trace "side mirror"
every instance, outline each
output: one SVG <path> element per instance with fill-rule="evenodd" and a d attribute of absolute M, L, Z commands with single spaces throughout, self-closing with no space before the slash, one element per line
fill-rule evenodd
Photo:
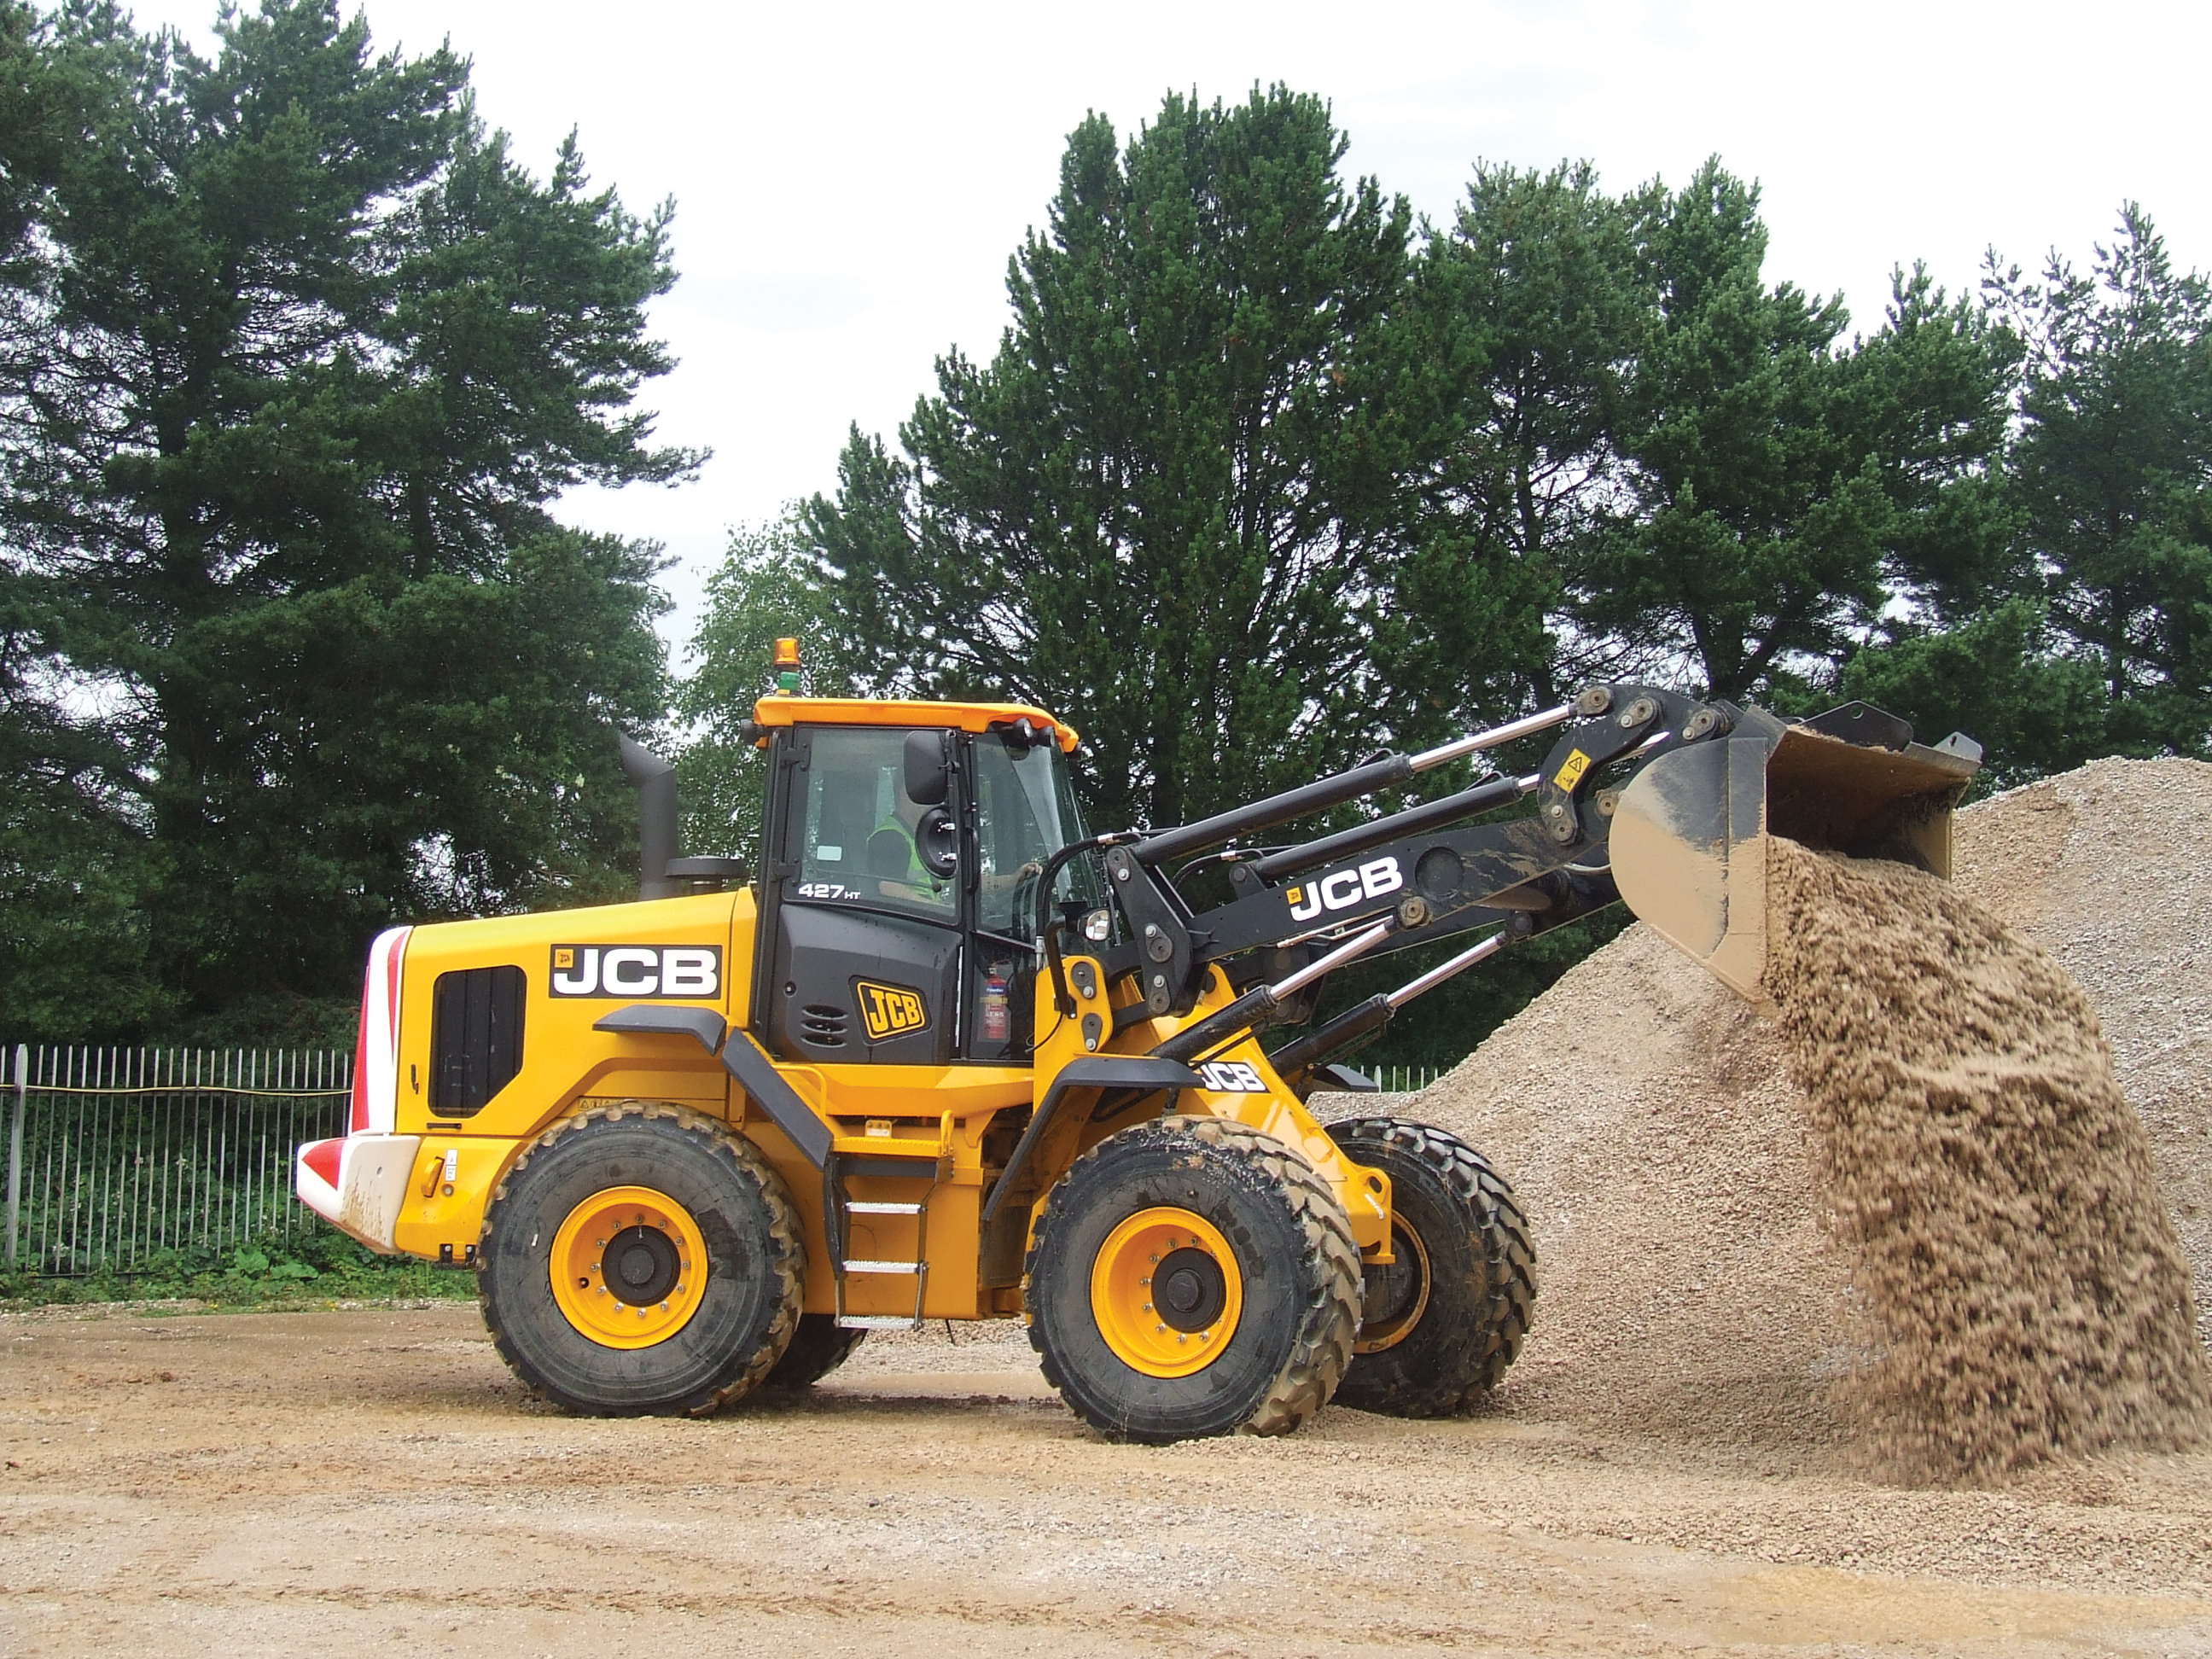
<path fill-rule="evenodd" d="M 950 733 L 938 729 L 911 732 L 905 739 L 902 758 L 903 789 L 908 799 L 918 805 L 939 806 L 948 799 L 951 770 Z"/>

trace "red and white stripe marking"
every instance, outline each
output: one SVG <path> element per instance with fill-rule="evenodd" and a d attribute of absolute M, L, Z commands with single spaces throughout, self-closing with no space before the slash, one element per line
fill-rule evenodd
<path fill-rule="evenodd" d="M 301 1201 L 319 1214 L 335 1222 L 340 1206 L 340 1188 L 344 1138 L 313 1141 L 299 1147 L 295 1159 L 295 1190 Z"/>
<path fill-rule="evenodd" d="M 295 1189 L 302 1202 L 353 1237 L 383 1253 L 393 1252 L 397 1224 L 421 1142 L 420 1136 L 371 1133 L 309 1142 L 299 1148 L 295 1160 Z"/>
<path fill-rule="evenodd" d="M 397 1122 L 401 975 L 405 945 L 412 928 L 402 927 L 380 933 L 372 946 L 367 968 L 354 1074 L 349 1133 L 392 1133 Z"/>
<path fill-rule="evenodd" d="M 406 1176 L 419 1137 L 394 1135 L 398 1115 L 401 984 L 405 945 L 412 929 L 404 927 L 386 931 L 374 939 L 368 961 L 354 1070 L 348 1136 L 304 1144 L 295 1154 L 295 1193 L 305 1205 L 372 1248 L 390 1251 Z"/>

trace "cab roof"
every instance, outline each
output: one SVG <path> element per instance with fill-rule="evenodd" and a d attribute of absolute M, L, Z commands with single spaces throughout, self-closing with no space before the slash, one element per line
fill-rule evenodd
<path fill-rule="evenodd" d="M 1062 751 L 1073 751 L 1080 738 L 1076 730 L 1033 706 L 1008 703 L 977 703 L 885 699 L 822 698 L 771 693 L 756 702 L 754 722 L 763 728 L 787 728 L 800 723 L 824 725 L 951 727 L 980 735 L 997 725 L 1024 720 L 1051 735 Z"/>

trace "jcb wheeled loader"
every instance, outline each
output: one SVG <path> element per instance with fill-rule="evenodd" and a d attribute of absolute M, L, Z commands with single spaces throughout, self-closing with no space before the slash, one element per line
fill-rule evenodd
<path fill-rule="evenodd" d="M 1087 833 L 1068 780 L 1076 732 L 1030 707 L 800 696 L 795 645 L 779 642 L 779 689 L 758 701 L 751 730 L 767 769 L 762 864 L 675 856 L 673 780 L 666 765 L 624 740 L 645 804 L 646 878 L 640 902 L 390 930 L 371 949 L 348 1135 L 299 1149 L 302 1200 L 371 1248 L 474 1267 L 496 1346 L 520 1376 L 564 1407 L 594 1413 L 708 1413 L 762 1386 L 811 1383 L 873 1329 L 1018 1316 L 1064 1399 L 1106 1436 L 1158 1443 L 1237 1430 L 1288 1432 L 1331 1400 L 1404 1416 L 1455 1412 L 1497 1383 L 1522 1345 L 1536 1294 L 1534 1250 L 1510 1187 L 1476 1152 L 1443 1130 L 1382 1115 L 1322 1124 L 1309 1096 L 1374 1086 L 1333 1060 L 1427 989 L 1507 947 L 1618 901 L 1753 999 L 1765 952 L 1764 852 L 1770 835 L 1948 871 L 1949 814 L 1980 758 L 1966 738 L 1923 747 L 1899 720 L 1856 703 L 1802 723 L 1644 685 L 1593 684 L 1567 703 L 1413 756 L 1395 755 L 1183 827 Z M 1543 764 L 1306 841 L 1260 842 L 1261 834 L 1552 731 Z M 1319 982 L 1351 962 L 1473 933 L 1477 941 L 1401 987 L 1311 1026 Z"/>

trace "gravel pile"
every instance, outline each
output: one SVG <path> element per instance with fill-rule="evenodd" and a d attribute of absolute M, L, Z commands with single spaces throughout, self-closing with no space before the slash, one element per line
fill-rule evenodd
<path fill-rule="evenodd" d="M 1905 864 L 1856 860 L 1777 841 L 1767 854 L 1771 941 L 1765 983 L 1815 1131 L 1819 1167 L 1852 1261 L 1859 1323 L 1873 1358 L 1838 1393 L 1875 1463 L 1891 1476 L 1927 1482 L 1986 1480 L 2061 1455 L 2116 1446 L 2172 1450 L 2200 1437 L 2206 1403 L 2206 1368 L 2196 1340 L 2190 1271 L 2159 1197 L 2148 1137 L 2114 1079 L 2112 1059 L 2085 996 L 2050 955 L 1949 884 Z"/>
<path fill-rule="evenodd" d="M 1453 1129 L 1497 1160 L 1522 1193 L 1537 1236 L 1542 1288 L 1534 1334 L 1495 1404 L 1510 1416 L 1696 1443 L 1705 1455 L 1759 1462 L 1861 1459 L 1846 1381 L 1873 1364 L 1834 1196 L 1822 1176 L 1811 1114 L 1779 1032 L 1650 931 L 1638 926 L 1583 963 L 1438 1084 L 1399 1109 Z M 2104 762 L 1978 805 L 1958 818 L 1958 890 L 2050 951 L 2080 985 L 2110 1040 L 2118 1080 L 2148 1136 L 2160 1194 L 2194 1268 L 2200 1341 L 2212 1327 L 2212 984 L 2200 963 L 2212 939 L 2212 766 L 2186 761 Z"/>

